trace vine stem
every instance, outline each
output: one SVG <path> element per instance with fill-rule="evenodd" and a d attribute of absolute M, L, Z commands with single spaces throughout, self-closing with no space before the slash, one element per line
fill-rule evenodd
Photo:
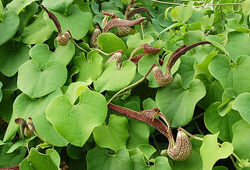
<path fill-rule="evenodd" d="M 107 104 L 111 104 L 109 103 L 115 98 L 121 93 L 139 84 L 144 81 L 151 71 L 156 65 L 157 64 L 153 64 L 149 70 L 141 79 L 134 83 L 126 87 L 119 91 L 113 96 L 112 97 L 107 103 Z"/>

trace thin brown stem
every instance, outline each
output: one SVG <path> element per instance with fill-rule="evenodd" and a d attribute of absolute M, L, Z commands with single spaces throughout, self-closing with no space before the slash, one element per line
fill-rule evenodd
<path fill-rule="evenodd" d="M 49 17 L 54 23 L 57 29 L 59 34 L 63 33 L 62 32 L 61 26 L 59 21 L 55 15 L 44 6 L 41 4 L 40 6 L 45 10 Z"/>
<path fill-rule="evenodd" d="M 108 23 L 104 26 L 103 31 L 104 33 L 109 31 L 111 28 L 116 27 L 127 27 L 134 26 L 138 24 L 139 24 L 145 20 L 145 17 L 144 17 L 134 20 L 131 21 L 122 19 L 113 19 L 107 22 Z"/>

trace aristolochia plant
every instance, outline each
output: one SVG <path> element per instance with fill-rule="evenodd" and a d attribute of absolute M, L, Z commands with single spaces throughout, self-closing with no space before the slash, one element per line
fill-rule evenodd
<path fill-rule="evenodd" d="M 250 108 L 250 80 L 249 76 L 250 54 L 250 39 L 249 35 L 250 17 L 250 0 L 210 1 L 188 1 L 130 0 L 93 0 L 89 1 L 65 0 L 2 0 L 0 6 L 0 170 L 69 170 L 183 170 L 250 169 Z"/>

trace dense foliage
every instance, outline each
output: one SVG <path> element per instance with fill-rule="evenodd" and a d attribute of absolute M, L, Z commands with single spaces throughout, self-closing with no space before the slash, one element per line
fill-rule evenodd
<path fill-rule="evenodd" d="M 79 170 L 83 169 L 97 170 L 203 170 L 250 169 L 250 39 L 249 35 L 250 17 L 250 0 L 224 0 L 180 1 L 136 0 L 134 4 L 127 0 L 93 0 L 89 1 L 77 0 L 1 0 L 0 5 L 0 167 L 10 167 L 23 170 L 47 170 L 66 169 Z M 177 150 L 167 150 L 173 144 Z M 190 141 L 193 147 L 183 146 Z M 175 144 L 172 132 L 177 138 Z M 183 157 L 185 151 L 188 158 Z M 171 155 L 171 151 L 178 155 Z"/>

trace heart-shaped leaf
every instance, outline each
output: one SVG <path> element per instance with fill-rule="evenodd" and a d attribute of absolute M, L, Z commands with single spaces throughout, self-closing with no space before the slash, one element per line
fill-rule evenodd
<path fill-rule="evenodd" d="M 48 149 L 46 150 L 46 154 L 43 154 L 39 152 L 34 148 L 32 148 L 29 153 L 28 157 L 22 161 L 20 165 L 20 169 L 26 169 L 28 170 L 33 169 L 42 170 L 46 169 L 53 170 L 60 170 L 59 166 L 60 162 L 60 156 L 57 152 L 56 150 L 52 149 Z"/>
<path fill-rule="evenodd" d="M 59 12 L 65 14 L 68 12 L 70 6 L 72 5 L 73 1 L 74 0 L 59 0 L 61 1 L 53 0 L 43 0 L 42 4 L 46 7 L 54 11 Z"/>
<path fill-rule="evenodd" d="M 228 142 L 224 142 L 219 148 L 217 141 L 218 133 L 217 134 L 211 135 L 207 135 L 203 138 L 203 142 L 201 148 L 200 147 L 200 152 L 203 164 L 203 170 L 212 170 L 213 165 L 220 159 L 224 159 L 231 155 L 233 152 L 234 148 L 232 144 Z"/>
<path fill-rule="evenodd" d="M 236 32 L 229 32 L 227 36 L 228 40 L 228 41 L 225 47 L 229 54 L 230 58 L 234 61 L 236 61 L 238 56 L 245 55 L 250 55 L 250 51 L 249 46 L 250 42 L 250 38 L 248 33 Z"/>
<path fill-rule="evenodd" d="M 46 44 L 37 44 L 30 49 L 30 55 L 33 61 L 35 61 L 40 69 L 45 69 L 49 61 L 57 61 L 61 63 L 65 66 L 70 62 L 74 55 L 75 51 L 75 47 L 71 40 L 66 46 L 64 46 L 58 45 L 55 50 L 56 51 L 52 52 L 49 50 L 49 46 Z"/>
<path fill-rule="evenodd" d="M 239 56 L 235 58 L 235 62 L 231 63 L 230 59 L 224 55 L 217 55 L 211 62 L 209 66 L 209 70 L 214 77 L 219 80 L 222 85 L 224 89 L 231 88 L 238 94 L 250 91 L 250 77 L 246 74 L 244 73 L 248 72 L 250 63 L 250 57 L 248 56 Z"/>
<path fill-rule="evenodd" d="M 232 107 L 233 109 L 238 111 L 244 120 L 247 121 L 250 125 L 250 107 L 249 109 L 250 101 L 250 93 L 243 93 L 238 96 L 237 97 L 233 102 Z"/>
<path fill-rule="evenodd" d="M 150 35 L 145 35 L 144 39 L 142 39 L 140 33 L 137 33 L 128 37 L 127 44 L 128 48 L 134 48 L 139 47 L 139 46 L 147 43 L 148 44 L 149 44 L 154 41 L 153 37 Z"/>
<path fill-rule="evenodd" d="M 15 151 L 11 153 L 7 153 L 7 152 L 11 146 L 13 144 L 9 142 L 3 145 L 0 145 L 0 167 L 6 167 L 16 165 L 20 163 L 24 158 L 26 154 L 26 148 L 22 147 L 19 148 Z"/>
<path fill-rule="evenodd" d="M 129 85 L 130 82 L 134 79 L 136 72 L 136 66 L 133 62 L 129 61 L 128 60 L 123 62 L 121 68 L 117 68 L 116 60 L 111 61 L 113 62 L 108 63 L 104 69 L 103 73 L 101 75 L 94 83 L 95 89 L 100 92 L 102 92 L 106 90 L 113 91 L 117 91 Z"/>
<path fill-rule="evenodd" d="M 70 30 L 72 37 L 77 40 L 82 39 L 87 33 L 92 24 L 92 17 L 90 13 L 88 12 L 83 12 L 75 5 L 73 5 L 67 15 L 65 15 L 62 13 L 57 12 L 53 12 L 58 19 L 61 25 L 63 34 L 66 30 Z M 46 20 L 50 20 L 48 17 L 47 12 L 45 15 Z M 51 21 L 50 21 L 48 22 L 53 22 Z"/>
<path fill-rule="evenodd" d="M 220 104 L 220 102 L 215 102 L 208 107 L 205 113 L 204 119 L 206 127 L 210 132 L 215 133 L 219 132 L 219 137 L 221 140 L 231 142 L 233 134 L 232 133 L 232 125 L 237 121 L 241 119 L 240 115 L 236 112 L 232 110 L 227 114 L 224 116 L 223 117 L 219 115 L 217 108 Z"/>
<path fill-rule="evenodd" d="M 249 144 L 250 138 L 250 124 L 244 121 L 245 120 L 240 120 L 234 124 L 232 128 L 233 130 L 233 138 L 232 143 L 235 149 L 235 154 L 241 158 L 242 159 L 246 159 L 250 160 L 250 153 L 248 148 L 250 148 L 250 142 Z"/>
<path fill-rule="evenodd" d="M 107 111 L 107 107 L 105 97 L 98 93 L 93 91 L 87 90 L 80 95 L 79 99 L 79 103 L 75 105 L 71 104 L 70 100 L 66 95 L 62 95 L 55 98 L 48 106 L 46 114 L 47 118 L 61 135 L 72 144 L 76 146 L 82 146 L 87 140 L 91 134 L 94 128 L 101 125 L 104 121 L 106 117 Z"/>
<path fill-rule="evenodd" d="M 88 55 L 86 60 L 84 53 L 81 53 L 80 55 L 74 58 L 74 63 L 79 69 L 79 73 L 77 79 L 79 81 L 86 81 L 89 79 L 91 79 L 93 81 L 97 79 L 102 72 L 103 68 L 103 58 L 97 53 L 93 53 L 92 55 Z"/>
<path fill-rule="evenodd" d="M 4 21 L 2 22 L 0 22 L 0 45 L 4 44 L 6 42 L 12 38 L 15 34 L 18 28 L 19 24 L 19 18 L 17 14 L 13 11 L 6 11 L 4 14 Z"/>
<path fill-rule="evenodd" d="M 133 170 L 133 165 L 130 159 L 128 150 L 124 148 L 118 150 L 115 155 L 110 155 L 106 149 L 102 149 L 98 147 L 97 147 L 93 149 L 89 151 L 88 150 L 87 159 L 87 164 L 88 170 L 129 170 Z"/>
<path fill-rule="evenodd" d="M 38 99 L 32 99 L 28 96 L 24 94 L 20 94 L 16 99 L 13 105 L 13 113 L 11 119 L 4 137 L 4 141 L 10 140 L 17 131 L 18 131 L 19 127 L 15 122 L 16 117 L 17 118 L 22 118 L 25 120 L 27 120 L 29 116 L 33 117 L 34 116 L 40 116 L 44 114 L 48 104 L 54 97 L 63 93 L 59 90 L 58 90 L 46 96 Z M 51 128 L 46 126 L 45 125 L 36 127 L 36 122 L 40 123 L 38 119 L 38 121 L 36 121 L 36 117 L 35 120 L 34 125 L 38 132 L 40 132 L 40 131 L 40 127 L 46 129 L 47 130 Z M 46 140 L 46 136 L 47 135 L 50 133 L 53 133 L 49 131 L 45 131 L 47 133 L 44 138 L 43 133 L 38 133 L 40 136 Z M 44 132 L 44 131 L 45 130 L 41 129 L 41 132 Z M 53 134 L 52 138 L 56 136 L 54 135 Z"/>
<path fill-rule="evenodd" d="M 126 50 L 126 46 L 124 42 L 118 37 L 112 33 L 103 33 L 99 35 L 97 39 L 99 47 L 105 52 L 109 53 L 114 52 L 118 50 L 123 50 L 124 53 Z M 110 45 L 111 44 L 113 45 Z"/>
<path fill-rule="evenodd" d="M 159 107 L 160 111 L 171 121 L 171 126 L 176 127 L 183 126 L 190 122 L 193 116 L 194 110 L 194 108 L 196 104 L 201 98 L 205 96 L 206 91 L 205 87 L 201 81 L 197 79 L 195 79 L 191 81 L 188 89 L 184 88 L 181 81 L 181 77 L 177 74 L 174 79 L 172 83 L 166 87 L 162 88 L 159 88 L 156 95 L 156 102 Z"/>
<path fill-rule="evenodd" d="M 32 98 L 36 98 L 44 96 L 50 93 L 63 86 L 63 85 L 66 81 L 67 77 L 67 70 L 65 66 L 59 62 L 55 61 L 51 61 L 47 64 L 45 69 L 43 70 L 39 69 L 37 65 L 34 61 L 30 60 L 26 62 L 19 68 L 18 74 L 17 85 L 19 89 Z"/>
<path fill-rule="evenodd" d="M 12 1 L 6 6 L 8 10 L 16 12 L 18 14 L 27 6 L 33 2 L 37 0 L 21 0 L 23 1 L 18 0 L 14 0 Z"/>
<path fill-rule="evenodd" d="M 23 63 L 29 59 L 29 48 L 26 46 L 22 44 L 18 44 L 15 48 L 12 42 L 8 42 L 1 46 L 0 47 L 0 71 L 5 75 L 9 77 L 15 75 L 19 68 Z"/>
<path fill-rule="evenodd" d="M 95 128 L 93 132 L 95 141 L 97 144 L 99 146 L 103 148 L 109 148 L 115 151 L 119 150 L 118 149 L 123 147 L 124 149 L 126 146 L 127 140 L 129 136 L 128 129 L 128 121 L 126 117 L 118 116 L 120 115 L 111 114 L 109 119 L 109 123 L 106 127 L 105 125 L 101 126 Z"/>
<path fill-rule="evenodd" d="M 44 13 L 43 15 L 44 12 L 41 12 L 38 16 L 36 20 L 31 24 L 24 28 L 24 30 L 21 36 L 22 37 L 22 41 L 26 44 L 33 44 L 42 43 L 50 38 L 54 31 L 53 23 L 50 23 L 46 21 L 45 20 L 43 17 Z"/>

